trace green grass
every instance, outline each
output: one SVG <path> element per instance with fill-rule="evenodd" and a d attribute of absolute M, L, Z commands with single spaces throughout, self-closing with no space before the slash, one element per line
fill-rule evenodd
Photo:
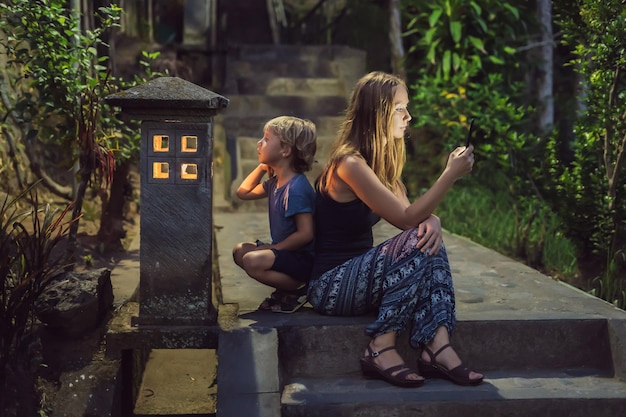
<path fill-rule="evenodd" d="M 547 274 L 568 282 L 576 273 L 576 257 L 574 245 L 564 236 L 559 226 L 559 220 L 539 201 L 518 202 L 505 193 L 495 194 L 483 188 L 468 185 L 456 187 L 449 193 L 436 212 L 442 220 L 442 226 L 448 231 L 468 238 L 482 245 L 519 260 Z"/>

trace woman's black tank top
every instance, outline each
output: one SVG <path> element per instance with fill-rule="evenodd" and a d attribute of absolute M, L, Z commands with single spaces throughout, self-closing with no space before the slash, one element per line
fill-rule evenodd
<path fill-rule="evenodd" d="M 311 278 L 316 279 L 325 272 L 342 263 L 369 250 L 373 244 L 372 228 L 381 218 L 374 214 L 367 205 L 358 199 L 345 203 L 336 202 L 328 195 L 322 194 L 318 189 L 316 193 L 315 222 L 315 261 Z"/>

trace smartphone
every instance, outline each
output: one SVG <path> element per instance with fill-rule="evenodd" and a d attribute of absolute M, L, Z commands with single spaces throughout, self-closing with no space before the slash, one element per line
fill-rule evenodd
<path fill-rule="evenodd" d="M 465 147 L 469 147 L 474 125 L 474 119 L 473 117 L 470 121 L 470 125 L 469 130 L 467 136 Z"/>

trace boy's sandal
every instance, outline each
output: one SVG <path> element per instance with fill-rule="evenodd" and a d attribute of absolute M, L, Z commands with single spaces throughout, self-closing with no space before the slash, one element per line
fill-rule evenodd
<path fill-rule="evenodd" d="M 436 361 L 437 356 L 444 350 L 448 348 L 452 348 L 451 344 L 446 344 L 434 353 L 429 348 L 424 345 L 421 346 L 424 353 L 425 351 L 429 357 L 428 361 L 422 359 L 421 354 L 418 360 L 418 368 L 421 374 L 427 377 L 447 379 L 459 385 L 466 386 L 477 385 L 483 382 L 483 377 L 476 379 L 470 379 L 471 370 L 462 364 L 450 370 Z"/>
<path fill-rule="evenodd" d="M 302 307 L 307 301 L 306 295 L 282 294 L 279 300 L 274 303 L 270 308 L 270 311 L 280 313 L 292 313 L 296 311 Z"/>
<path fill-rule="evenodd" d="M 411 379 L 407 378 L 410 374 L 420 375 L 416 370 L 410 368 L 403 363 L 399 365 L 393 366 L 386 369 L 382 369 L 375 364 L 372 359 L 389 350 L 396 350 L 395 346 L 388 347 L 376 352 L 372 350 L 368 343 L 367 349 L 369 354 L 360 359 L 361 368 L 363 375 L 369 378 L 382 379 L 393 385 L 401 387 L 418 387 L 424 385 L 424 379 Z"/>
<path fill-rule="evenodd" d="M 280 303 L 282 296 L 278 290 L 275 290 L 270 296 L 264 299 L 260 305 L 259 304 L 258 310 L 268 311 L 272 311 L 273 307 Z"/>

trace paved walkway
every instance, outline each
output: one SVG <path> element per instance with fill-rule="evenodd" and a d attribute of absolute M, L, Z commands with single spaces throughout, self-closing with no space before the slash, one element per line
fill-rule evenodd
<path fill-rule="evenodd" d="M 448 253 L 452 270 L 457 300 L 457 311 L 460 320 L 474 320 L 497 317 L 502 318 L 552 318 L 577 316 L 626 318 L 626 312 L 602 300 L 587 294 L 571 286 L 553 279 L 523 264 L 459 236 L 445 233 L 444 240 Z M 235 265 L 231 256 L 232 246 L 241 241 L 269 240 L 269 234 L 267 214 L 259 212 L 214 213 L 214 224 L 218 227 L 217 240 L 224 303 L 238 303 L 240 314 L 256 310 L 260 302 L 271 293 L 272 289 L 254 281 Z M 396 228 L 382 220 L 375 228 L 375 242 L 380 242 L 399 233 Z"/>

